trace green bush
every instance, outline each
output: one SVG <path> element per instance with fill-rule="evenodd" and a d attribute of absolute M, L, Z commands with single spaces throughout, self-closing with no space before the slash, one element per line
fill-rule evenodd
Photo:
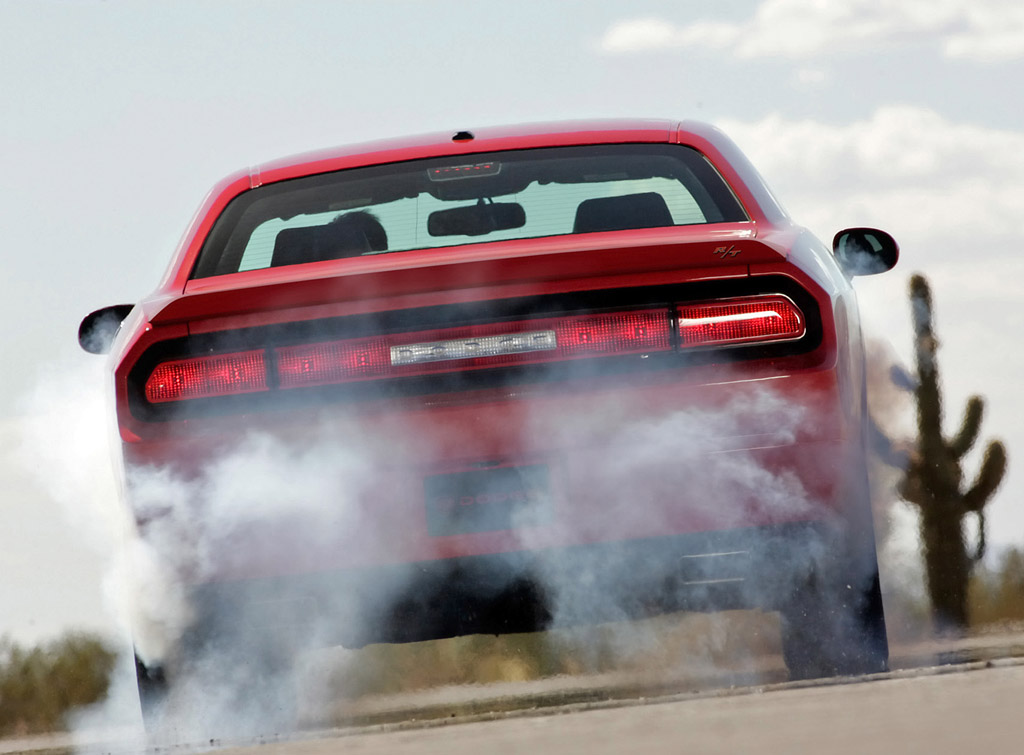
<path fill-rule="evenodd" d="M 66 714 L 74 708 L 100 701 L 106 696 L 116 655 L 99 637 L 87 633 L 73 632 L 45 644 L 29 649 L 24 648 L 5 637 L 0 639 L 0 735 L 23 734 L 52 731 L 64 727 Z"/>

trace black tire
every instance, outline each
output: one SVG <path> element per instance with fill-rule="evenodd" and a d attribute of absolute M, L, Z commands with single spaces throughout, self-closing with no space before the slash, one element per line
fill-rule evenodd
<path fill-rule="evenodd" d="M 135 670 L 143 723 L 146 729 L 151 729 L 159 715 L 167 698 L 169 688 L 163 666 L 148 666 L 135 654 Z"/>
<path fill-rule="evenodd" d="M 198 727 L 207 734 L 221 735 L 281 733 L 295 729 L 298 713 L 293 687 L 294 657 L 278 648 L 248 647 L 243 651 L 221 645 L 195 646 L 185 645 L 178 650 L 176 661 L 169 675 L 163 666 L 147 666 L 139 657 L 135 657 L 137 685 L 144 728 L 152 734 L 166 726 L 191 728 Z M 214 706 L 206 705 L 205 697 L 209 692 Z M 206 718 L 212 710 L 214 718 Z"/>
<path fill-rule="evenodd" d="M 884 672 L 888 670 L 888 643 L 877 568 L 862 587 L 834 580 L 825 579 L 813 572 L 781 609 L 783 655 L 792 680 L 799 680 Z"/>

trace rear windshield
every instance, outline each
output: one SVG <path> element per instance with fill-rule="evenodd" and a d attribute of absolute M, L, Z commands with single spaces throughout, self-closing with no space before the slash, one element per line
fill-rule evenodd
<path fill-rule="evenodd" d="M 748 218 L 728 186 L 703 155 L 691 148 L 677 145 L 626 144 L 536 149 L 436 158 L 346 170 L 275 183 L 244 193 L 231 202 L 213 227 L 191 276 L 197 278 L 333 259 L 495 241 L 644 228 L 742 221 Z"/>

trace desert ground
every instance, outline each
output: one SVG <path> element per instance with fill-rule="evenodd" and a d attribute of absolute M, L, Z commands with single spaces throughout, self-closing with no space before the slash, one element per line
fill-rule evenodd
<path fill-rule="evenodd" d="M 0 741 L 0 753 L 32 752 L 36 755 L 63 755 L 67 753 L 177 753 L 218 752 L 227 755 L 318 755 L 338 752 L 443 754 L 545 752 L 598 754 L 632 752 L 747 753 L 967 753 L 988 755 L 1024 752 L 1024 633 L 1017 629 L 956 640 L 924 640 L 894 645 L 890 673 L 807 682 L 788 682 L 780 657 L 767 654 L 740 671 L 716 666 L 652 675 L 626 670 L 507 682 L 429 687 L 413 691 L 366 694 L 341 700 L 307 715 L 306 724 L 296 732 L 204 738 L 143 736 L 139 727 L 77 730 L 71 734 Z"/>

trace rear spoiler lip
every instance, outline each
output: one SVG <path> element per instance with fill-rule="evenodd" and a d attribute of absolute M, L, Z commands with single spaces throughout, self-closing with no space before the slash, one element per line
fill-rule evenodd
<path fill-rule="evenodd" d="M 189 281 L 182 296 L 150 300 L 147 316 L 152 324 L 167 324 L 271 311 L 375 300 L 382 302 L 456 292 L 479 292 L 483 285 L 499 289 L 520 285 L 539 286 L 594 281 L 595 286 L 635 285 L 629 279 L 684 270 L 701 270 L 701 277 L 745 275 L 748 264 L 783 261 L 786 257 L 785 244 L 755 242 L 756 226 L 750 222 L 695 227 L 645 229 L 624 242 L 621 231 L 535 240 L 481 244 L 385 254 L 247 272 Z"/>

